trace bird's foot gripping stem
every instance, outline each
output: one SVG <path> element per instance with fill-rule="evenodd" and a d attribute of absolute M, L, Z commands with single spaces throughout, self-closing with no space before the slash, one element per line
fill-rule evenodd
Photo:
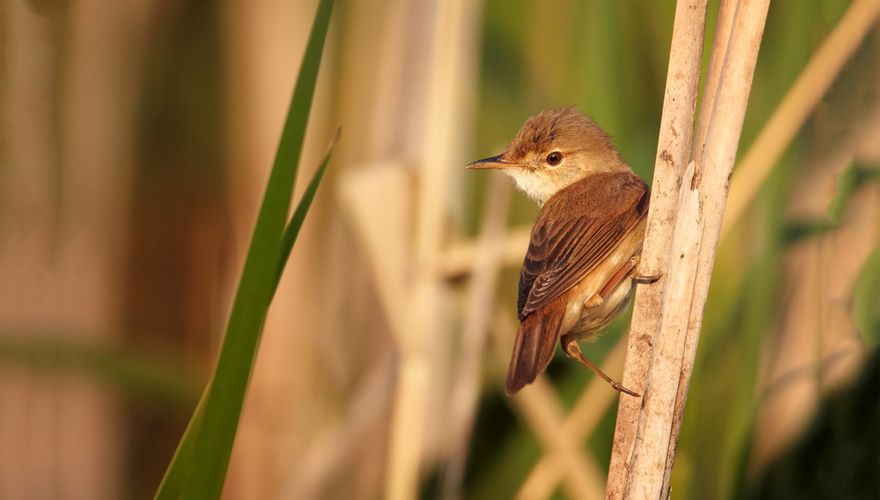
<path fill-rule="evenodd" d="M 637 284 L 641 284 L 645 285 L 652 284 L 656 282 L 664 276 L 662 274 L 652 275 L 644 275 L 639 273 L 633 274 L 633 279 Z"/>

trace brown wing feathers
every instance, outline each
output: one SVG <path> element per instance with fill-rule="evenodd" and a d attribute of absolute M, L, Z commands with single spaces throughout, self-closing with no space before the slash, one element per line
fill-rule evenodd
<path fill-rule="evenodd" d="M 610 254 L 624 236 L 635 227 L 647 213 L 649 194 L 646 183 L 630 172 L 617 173 L 592 175 L 562 190 L 547 202 L 540 213 L 533 229 L 529 248 L 522 267 L 518 297 L 518 315 L 521 322 L 507 376 L 507 392 L 512 393 L 534 380 L 546 367 L 552 357 L 566 305 L 562 295 L 576 285 L 605 258 Z M 548 212 L 555 215 L 547 218 Z"/>
<path fill-rule="evenodd" d="M 544 256 L 546 261 L 560 264 L 552 265 L 533 280 L 529 294 L 520 313 L 523 317 L 540 309 L 578 283 L 608 255 L 617 243 L 632 227 L 615 224 L 605 225 L 590 217 L 566 236 L 574 242 L 574 250 L 569 252 L 557 252 Z"/>

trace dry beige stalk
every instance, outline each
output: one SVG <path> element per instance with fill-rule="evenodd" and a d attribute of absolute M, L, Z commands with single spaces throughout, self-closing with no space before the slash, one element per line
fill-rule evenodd
<path fill-rule="evenodd" d="M 478 252 L 477 248 L 478 244 L 474 240 L 458 241 L 450 245 L 445 252 L 440 262 L 440 272 L 449 277 L 454 277 L 464 275 L 470 272 Z M 529 244 L 531 229 L 531 225 L 512 228 L 507 231 L 499 250 L 503 265 L 518 266 L 522 264 L 524 253 Z"/>
<path fill-rule="evenodd" d="M 433 36 L 427 82 L 426 109 L 421 147 L 416 208 L 413 281 L 410 293 L 408 327 L 399 344 L 401 359 L 391 427 L 391 439 L 386 477 L 386 497 L 393 500 L 406 500 L 417 497 L 421 463 L 429 433 L 426 425 L 430 414 L 429 405 L 438 399 L 432 397 L 432 388 L 441 384 L 431 376 L 437 374 L 432 363 L 436 358 L 437 347 L 443 338 L 440 334 L 439 308 L 443 296 L 441 278 L 437 271 L 444 229 L 447 193 L 450 182 L 450 165 L 464 164 L 464 159 L 455 156 L 461 151 L 464 131 L 459 124 L 468 122 L 463 115 L 471 102 L 475 71 L 473 58 L 478 16 L 477 4 L 463 0 L 438 3 L 433 18 Z"/>
<path fill-rule="evenodd" d="M 450 394 L 447 439 L 449 445 L 447 451 L 448 462 L 443 484 L 442 498 L 460 498 L 464 474 L 475 411 L 480 391 L 480 371 L 486 336 L 491 327 L 497 283 L 502 263 L 499 248 L 503 243 L 511 195 L 511 184 L 502 176 L 491 176 L 487 207 L 477 244 L 477 254 L 472 262 L 469 304 L 463 324 L 457 364 L 453 369 L 453 383 Z"/>
<path fill-rule="evenodd" d="M 671 130 L 666 130 L 674 112 L 686 113 L 686 127 L 691 128 L 699 67 L 693 66 L 702 44 L 705 19 L 705 3 L 678 2 L 657 166 L 654 183 L 656 197 L 660 186 L 681 190 L 677 208 L 667 192 L 652 205 L 641 274 L 665 274 L 662 299 L 659 290 L 637 294 L 630 353 L 624 384 L 642 390 L 643 398 L 639 403 L 621 399 L 607 492 L 608 498 L 664 498 L 668 496 L 670 474 L 689 382 L 728 189 L 728 179 L 735 159 L 769 1 L 723 3 L 719 24 L 719 39 L 715 46 L 714 63 L 707 80 L 709 101 L 704 104 L 698 136 L 697 162 L 689 169 L 683 183 L 675 170 L 665 179 L 658 177 L 666 171 L 663 159 L 678 160 L 679 169 L 691 151 L 688 143 L 677 159 L 666 148 Z M 683 74 L 682 65 L 689 65 L 691 79 L 683 94 L 672 83 Z M 675 220 L 671 249 L 663 247 L 670 236 L 670 220 Z M 661 228 L 662 241 L 650 239 L 652 229 Z M 682 111 L 667 105 L 684 102 L 692 105 Z M 670 264 L 653 267 L 665 258 Z M 655 328 L 643 331 L 646 322 Z M 646 337 L 654 332 L 651 346 Z M 657 316 L 662 318 L 657 329 Z"/>
<path fill-rule="evenodd" d="M 702 55 L 707 0 L 678 1 L 676 9 L 666 91 L 652 187 L 652 195 L 645 243 L 640 270 L 642 275 L 658 275 L 667 271 L 681 179 L 689 159 Z M 645 381 L 650 366 L 653 336 L 659 330 L 664 291 L 668 279 L 661 279 L 654 284 L 638 287 L 629 340 L 623 385 L 643 394 Z M 628 478 L 629 462 L 632 454 L 642 399 L 622 397 L 619 403 L 616 427 L 606 492 L 607 498 L 623 498 Z"/>
<path fill-rule="evenodd" d="M 686 338 L 690 319 L 689 308 L 665 306 L 663 310 L 660 333 L 655 339 L 652 359 L 643 395 L 642 411 L 639 418 L 625 498 L 662 498 L 663 480 L 667 451 L 676 444 L 671 442 L 671 423 L 673 419 Z M 692 162 L 685 174 L 678 207 L 679 213 L 671 248 L 673 255 L 667 269 L 667 281 L 664 298 L 666 304 L 686 305 L 690 302 L 696 278 L 693 270 L 701 251 L 701 239 L 705 222 L 699 208 L 701 195 L 700 189 L 691 189 L 689 185 L 694 176 L 694 166 Z"/>
<path fill-rule="evenodd" d="M 716 22 L 709 64 L 703 87 L 703 92 L 698 123 L 693 141 L 693 149 L 691 158 L 698 164 L 702 161 L 702 153 L 712 116 L 714 112 L 717 93 L 735 16 L 738 4 L 738 0 L 723 0 L 720 4 Z"/>
<path fill-rule="evenodd" d="M 740 2 L 737 8 L 717 89 L 708 122 L 706 136 L 700 163 L 696 164 L 693 182 L 682 185 L 682 204 L 679 209 L 676 233 L 686 235 L 702 224 L 702 235 L 695 248 L 690 246 L 689 237 L 682 238 L 684 245 L 671 256 L 674 263 L 668 270 L 669 289 L 664 306 L 663 321 L 654 345 L 654 355 L 647 383 L 625 498 L 666 498 L 669 493 L 669 480 L 695 353 L 728 190 L 729 177 L 734 163 L 769 4 L 769 0 L 750 2 Z"/>
<path fill-rule="evenodd" d="M 409 245 L 410 212 L 413 201 L 408 189 L 409 179 L 405 170 L 400 163 L 391 161 L 373 163 L 345 173 L 338 183 L 338 203 L 349 223 L 359 245 L 358 249 L 366 258 L 368 271 L 376 291 L 392 337 L 398 342 L 405 336 L 406 323 L 400 312 L 406 310 L 404 269 L 401 263 L 406 261 Z"/>

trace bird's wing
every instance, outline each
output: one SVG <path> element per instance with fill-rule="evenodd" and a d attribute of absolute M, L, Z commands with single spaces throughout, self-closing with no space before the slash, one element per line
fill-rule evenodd
<path fill-rule="evenodd" d="M 553 198 L 569 196 L 568 201 L 562 198 L 549 200 L 533 229 L 530 243 L 521 272 L 518 301 L 518 311 L 520 320 L 541 309 L 577 284 L 605 258 L 609 255 L 624 236 L 635 227 L 647 213 L 649 192 L 644 182 L 633 174 L 621 174 L 619 178 L 604 181 L 618 184 L 578 191 L 576 187 L 569 192 L 560 192 Z M 589 197 L 588 210 L 578 209 L 584 205 L 577 203 L 586 193 Z M 555 217 L 542 217 L 547 213 L 554 213 Z M 555 202 L 556 207 L 549 206 Z"/>

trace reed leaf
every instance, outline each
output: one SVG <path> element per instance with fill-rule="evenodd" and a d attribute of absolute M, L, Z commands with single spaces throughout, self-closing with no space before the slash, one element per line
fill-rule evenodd
<path fill-rule="evenodd" d="M 291 200 L 332 8 L 333 0 L 320 0 L 268 182 L 254 230 L 230 316 L 215 373 L 193 415 L 156 495 L 157 499 L 183 498 L 210 499 L 220 498 L 246 392 L 265 318 L 281 274 L 281 268 L 286 261 L 325 168 L 327 157 L 319 169 L 288 226 L 286 220 Z"/>

